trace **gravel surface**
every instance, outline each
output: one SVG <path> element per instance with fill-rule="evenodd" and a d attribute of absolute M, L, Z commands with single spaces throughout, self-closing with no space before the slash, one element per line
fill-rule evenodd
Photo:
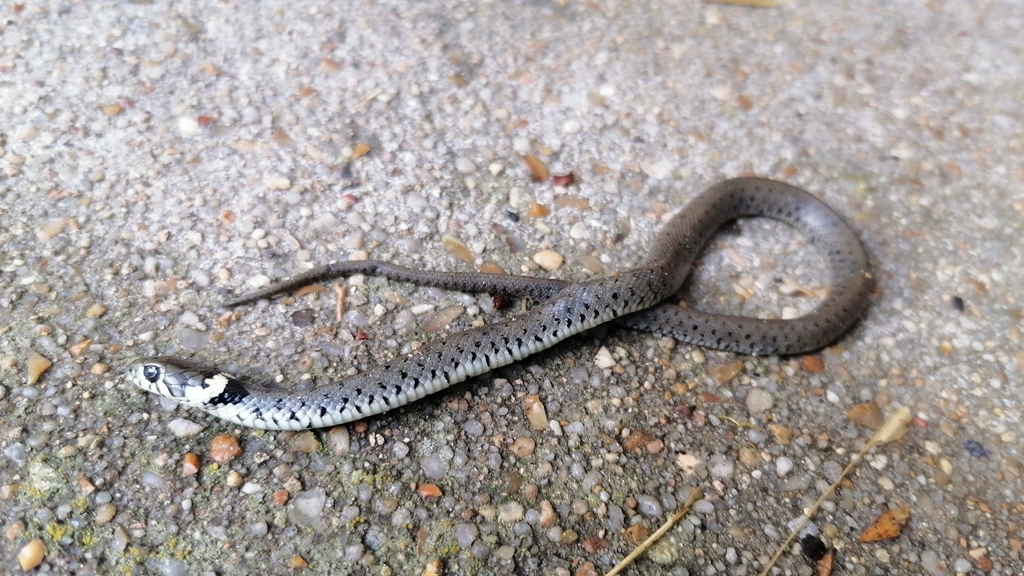
<path fill-rule="evenodd" d="M 877 421 L 906 406 L 915 417 L 908 435 L 872 454 L 815 515 L 812 531 L 834 552 L 838 574 L 1021 574 L 1024 491 L 1021 420 L 1024 169 L 1024 5 L 1016 2 L 785 3 L 769 9 L 682 2 L 309 2 L 31 2 L 0 5 L 0 521 L 0 570 L 63 574 L 431 574 L 591 575 L 606 572 L 701 486 L 706 496 L 628 574 L 757 575 L 799 517 L 870 438 Z M 772 176 L 808 188 L 850 218 L 877 267 L 878 288 L 868 317 L 836 346 L 804 358 L 750 358 L 684 346 L 653 335 L 602 327 L 536 357 L 397 411 L 345 427 L 300 434 L 242 430 L 135 390 L 122 374 L 132 359 L 157 353 L 200 357 L 256 379 L 306 387 L 350 374 L 457 330 L 516 312 L 519 301 L 496 313 L 489 296 L 456 294 L 367 278 L 351 278 L 341 322 L 333 289 L 223 311 L 218 301 L 329 261 L 368 257 L 437 270 L 495 269 L 578 280 L 634 267 L 663 220 L 704 186 L 735 175 Z M 696 271 L 686 299 L 706 309 L 787 317 L 807 310 L 827 285 L 821 257 L 787 227 L 755 219 L 721 233 Z M 865 545 L 859 536 L 883 511 L 907 505 L 913 516 L 897 538 Z M 778 574 L 813 574 L 814 566 L 794 544 L 779 561 Z"/>

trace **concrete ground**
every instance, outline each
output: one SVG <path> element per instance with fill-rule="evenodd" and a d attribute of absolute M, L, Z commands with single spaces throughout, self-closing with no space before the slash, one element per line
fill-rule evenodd
<path fill-rule="evenodd" d="M 87 2 L 60 0 L 0 4 L 0 527 L 0 573 L 19 571 L 18 554 L 41 574 L 427 574 L 436 561 L 442 574 L 601 574 L 661 525 L 698 486 L 705 496 L 628 574 L 759 574 L 798 518 L 874 433 L 870 425 L 906 406 L 915 418 L 903 440 L 877 448 L 813 517 L 812 530 L 835 552 L 836 574 L 1021 574 L 1024 491 L 1021 419 L 1024 174 L 1024 4 L 1017 2 L 790 2 L 763 9 L 688 1 L 210 2 Z M 849 219 L 871 254 L 879 285 L 865 320 L 833 347 L 805 358 L 744 358 L 613 327 L 597 329 L 538 356 L 402 409 L 330 431 L 302 434 L 249 431 L 164 402 L 129 385 L 123 370 L 136 358 L 160 353 L 200 358 L 255 379 L 322 384 L 444 336 L 419 330 L 440 313 L 457 314 L 450 331 L 513 313 L 491 311 L 490 298 L 358 278 L 349 282 L 346 313 L 336 321 L 334 290 L 222 311 L 222 298 L 330 261 L 369 257 L 436 270 L 471 270 L 490 262 L 508 271 L 576 280 L 626 270 L 638 263 L 663 219 L 707 185 L 738 174 L 778 178 L 809 189 Z M 719 236 L 698 269 L 687 299 L 704 309 L 774 315 L 809 309 L 828 281 L 821 257 L 790 229 L 753 219 Z M 861 544 L 860 535 L 883 511 L 905 506 L 912 515 L 900 535 Z M 816 569 L 794 544 L 772 573 L 813 574 Z M 572 185 L 530 181 L 527 153 Z M 566 263 L 548 273 L 532 259 L 548 249 Z"/>

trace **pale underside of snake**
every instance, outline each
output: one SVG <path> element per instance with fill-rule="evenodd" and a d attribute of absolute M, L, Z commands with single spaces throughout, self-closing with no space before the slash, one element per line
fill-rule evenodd
<path fill-rule="evenodd" d="M 160 357 L 141 360 L 129 367 L 129 378 L 139 387 L 243 426 L 276 430 L 295 430 L 325 427 L 358 420 L 396 408 L 551 347 L 572 336 L 609 321 L 673 337 L 682 342 L 753 355 L 801 353 L 816 350 L 833 342 L 865 314 L 873 282 L 865 250 L 851 228 L 823 202 L 799 188 L 766 179 L 738 178 L 712 186 L 671 219 L 657 235 L 652 248 L 640 266 L 621 274 L 578 283 L 502 274 L 421 271 L 377 261 L 349 261 L 314 269 L 291 279 L 229 301 L 225 306 L 236 306 L 327 279 L 362 274 L 459 291 L 498 294 L 531 299 L 539 304 L 527 311 L 499 322 L 452 334 L 441 341 L 428 343 L 417 351 L 342 380 L 305 391 L 276 390 L 246 382 L 210 366 L 178 358 Z M 664 302 L 680 290 L 692 263 L 710 236 L 722 225 L 737 218 L 749 216 L 774 218 L 795 227 L 823 252 L 831 278 L 829 294 L 810 313 L 794 319 L 776 320 L 707 313 Z"/>

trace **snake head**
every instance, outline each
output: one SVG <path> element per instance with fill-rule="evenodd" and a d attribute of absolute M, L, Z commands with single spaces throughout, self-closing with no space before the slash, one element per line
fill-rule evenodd
<path fill-rule="evenodd" d="M 128 375 L 133 384 L 147 391 L 176 400 L 183 404 L 206 409 L 210 404 L 226 393 L 229 387 L 236 397 L 238 382 L 232 377 L 213 368 L 176 358 L 159 357 L 141 360 L 131 365 L 128 370 Z"/>

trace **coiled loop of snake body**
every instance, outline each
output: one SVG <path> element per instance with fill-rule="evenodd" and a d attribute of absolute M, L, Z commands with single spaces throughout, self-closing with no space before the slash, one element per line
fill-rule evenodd
<path fill-rule="evenodd" d="M 839 337 L 866 312 L 872 280 L 866 255 L 858 238 L 842 219 L 817 198 L 798 188 L 771 180 L 743 178 L 721 182 L 701 194 L 662 228 L 642 265 L 619 275 L 580 283 L 499 274 L 427 272 L 374 261 L 344 262 L 319 268 L 227 303 L 229 307 L 263 298 L 314 282 L 359 273 L 460 291 L 502 293 L 541 302 L 528 311 L 500 322 L 453 334 L 442 341 L 429 343 L 408 357 L 397 359 L 352 377 L 308 391 L 276 391 L 248 383 L 206 365 L 175 358 L 153 358 L 140 361 L 128 369 L 131 381 L 141 387 L 238 424 L 257 428 L 293 430 L 324 427 L 357 420 L 402 406 L 465 380 L 522 359 L 605 322 L 616 320 L 623 325 L 672 336 L 688 343 L 749 354 L 793 354 L 819 349 Z M 793 320 L 770 320 L 707 313 L 663 302 L 680 289 L 696 256 L 711 235 L 727 221 L 746 216 L 770 217 L 793 225 L 824 251 L 831 277 L 831 291 L 811 313 Z"/>

